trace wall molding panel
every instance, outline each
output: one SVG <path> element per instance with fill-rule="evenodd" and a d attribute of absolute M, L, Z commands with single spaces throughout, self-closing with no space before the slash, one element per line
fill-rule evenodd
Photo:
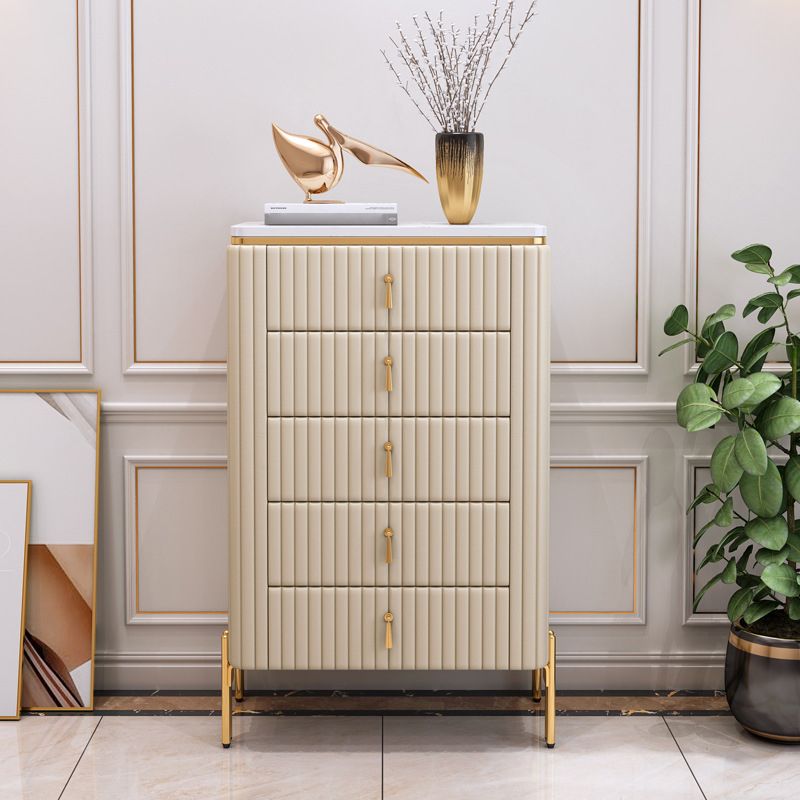
<path fill-rule="evenodd" d="M 209 469 L 225 471 L 228 459 L 224 456 L 128 455 L 124 456 L 125 492 L 126 609 L 128 625 L 218 625 L 227 623 L 227 611 L 201 610 L 196 611 L 180 610 L 142 610 L 140 598 L 141 570 L 140 548 L 141 534 L 139 476 L 141 470 L 204 470 Z M 224 541 L 227 552 L 227 530 L 220 530 L 218 534 Z M 227 584 L 227 567 L 218 569 Z M 198 546 L 202 546 L 202 542 L 198 540 Z"/>
<path fill-rule="evenodd" d="M 137 283 L 137 245 L 137 232 L 135 130 L 136 125 L 134 92 L 135 88 L 135 0 L 119 0 L 120 100 L 120 141 L 121 163 L 120 185 L 121 195 L 121 256 L 122 272 L 123 370 L 125 374 L 176 375 L 224 375 L 227 369 L 225 361 L 194 359 L 149 359 L 141 357 L 139 342 L 142 320 Z"/>
<path fill-rule="evenodd" d="M 17 357 L 0 358 L 0 375 L 84 375 L 93 373 L 93 286 L 92 241 L 91 55 L 91 27 L 90 0 L 62 0 L 68 8 L 73 8 L 75 17 L 74 48 L 76 103 L 74 118 L 77 146 L 69 158 L 74 158 L 76 188 L 75 219 L 68 225 L 76 232 L 76 263 L 70 266 L 66 254 L 59 251 L 59 259 L 54 262 L 57 270 L 75 269 L 77 275 L 74 290 L 77 294 L 77 312 L 74 329 L 76 339 L 77 351 L 73 357 L 38 355 L 34 359 L 21 351 Z M 41 197 L 34 198 L 28 203 L 36 206 L 39 223 L 47 219 L 43 213 L 45 207 L 48 215 L 54 215 L 58 209 L 51 207 L 55 196 L 46 201 Z M 13 232 L 18 242 L 25 242 L 27 250 L 36 250 L 39 232 L 30 237 L 28 230 L 18 228 Z M 39 326 L 45 325 L 46 316 L 38 305 L 29 309 L 29 317 L 36 320 Z M 25 193 L 12 175 L 9 184 L 18 195 Z M 48 31 L 39 29 L 36 34 L 42 42 Z M 51 238 L 57 236 L 58 224 L 52 226 Z M 64 331 L 59 331 L 54 337 L 64 338 Z M 4 251 L 5 259 L 17 258 Z M 54 342 L 53 346 L 62 346 L 62 341 Z M 11 270 L 11 265 L 7 260 L 5 268 Z M 8 297 L 12 294 L 4 289 L 4 296 Z M 30 227 L 30 221 L 25 220 L 25 228 Z M 12 222 L 13 216 L 3 221 Z M 51 204 L 43 207 L 44 201 Z"/>
<path fill-rule="evenodd" d="M 638 98 L 636 164 L 637 179 L 636 190 L 636 241 L 633 261 L 635 324 L 632 332 L 634 356 L 617 360 L 553 360 L 551 370 L 552 375 L 639 375 L 646 376 L 649 372 L 650 301 L 649 291 L 650 279 L 652 210 L 651 191 L 653 72 L 653 0 L 636 0 L 638 12 L 637 94 Z M 558 243 L 556 238 L 553 242 L 556 261 Z M 554 318 L 558 311 L 554 307 Z"/>
<path fill-rule="evenodd" d="M 686 94 L 685 169 L 684 276 L 684 303 L 690 311 L 690 319 L 698 325 L 701 314 L 701 280 L 704 272 L 713 268 L 708 265 L 703 266 L 701 253 L 702 223 L 710 215 L 701 208 L 702 171 L 710 156 L 703 157 L 703 153 L 719 149 L 703 144 L 703 133 L 710 127 L 708 121 L 714 103 L 707 98 L 715 96 L 706 76 L 710 68 L 703 66 L 703 52 L 710 52 L 706 43 L 712 22 L 704 17 L 704 6 L 707 15 L 714 0 L 687 0 Z M 777 215 L 764 206 L 764 198 L 772 194 L 784 198 L 784 206 L 796 208 L 799 194 L 788 195 L 787 182 L 776 185 L 769 179 L 774 179 L 776 167 L 765 159 L 765 173 L 757 178 L 751 192 L 745 185 L 739 194 L 753 197 L 754 211 L 746 226 L 741 224 L 740 209 L 728 210 L 731 215 L 730 227 L 734 232 L 746 227 L 742 233 L 736 233 L 730 240 L 730 245 L 725 255 L 757 239 L 773 246 L 777 243 L 768 237 L 778 235 L 783 245 L 790 241 L 796 245 L 800 240 L 794 232 L 796 228 L 792 221 L 789 225 L 791 232 L 783 236 L 781 225 L 787 227 L 783 221 L 775 223 L 767 218 Z M 683 356 L 686 375 L 696 374 L 699 365 L 693 347 L 686 347 Z M 769 117 L 770 105 L 789 108 L 793 105 L 784 101 L 785 93 L 777 101 L 772 90 L 765 97 L 761 112 Z M 745 4 L 730 2 L 725 8 L 726 22 L 733 23 Z M 779 19 L 782 12 L 779 4 L 772 4 L 759 13 L 762 20 L 770 20 L 770 14 Z M 752 294 L 767 290 L 767 285 L 747 291 L 758 284 L 749 281 L 741 297 L 740 305 Z M 785 360 L 766 363 L 765 371 L 779 373 L 788 368 Z M 728 143 L 736 158 L 755 163 L 752 153 L 737 152 L 737 144 Z M 738 282 L 740 276 L 744 277 L 743 266 L 730 261 L 730 268 L 736 271 L 735 287 L 742 286 Z M 743 85 L 738 101 L 748 103 L 751 96 Z M 761 155 L 771 144 L 760 138 L 756 146 Z M 703 311 L 709 314 L 730 297 L 720 297 L 718 302 Z M 791 174 L 793 163 L 782 163 L 781 168 L 787 175 Z M 786 65 L 785 76 L 791 76 L 797 72 L 792 65 Z M 752 180 L 752 175 L 739 176 L 738 171 L 735 175 L 737 180 Z M 749 34 L 767 41 L 763 31 Z M 758 61 L 760 53 L 752 52 L 747 57 Z M 797 149 L 792 138 L 788 146 L 793 153 Z M 784 122 L 784 127 L 788 129 L 796 128 L 796 124 Z M 786 265 L 795 261 L 797 256 L 790 254 Z M 796 17 L 787 17 L 787 21 L 797 26 Z M 774 47 L 787 46 L 785 42 L 774 42 Z M 701 104 L 702 98 L 709 107 L 703 112 Z M 730 81 L 736 83 L 739 89 L 737 76 L 731 76 Z"/>
<path fill-rule="evenodd" d="M 642 424 L 677 425 L 674 402 L 633 402 L 569 403 L 557 402 L 551 404 L 551 424 Z M 106 423 L 211 423 L 226 424 L 227 408 L 225 403 L 126 402 L 109 401 L 102 403 L 102 420 Z"/>
<path fill-rule="evenodd" d="M 584 456 L 558 456 L 551 458 L 551 470 L 576 470 L 579 475 L 587 471 L 597 471 L 601 477 L 596 478 L 600 485 L 609 471 L 629 473 L 632 504 L 630 511 L 630 532 L 625 535 L 631 537 L 630 570 L 632 577 L 630 607 L 602 608 L 597 605 L 584 609 L 550 610 L 550 623 L 556 625 L 645 625 L 646 581 L 647 456 L 588 455 Z M 559 509 L 557 497 L 551 497 L 551 504 L 551 576 L 551 586 L 560 576 L 569 575 L 575 576 L 575 571 L 553 562 L 553 552 L 558 546 L 557 537 L 564 532 L 558 530 L 557 516 Z M 587 530 L 593 540 L 608 532 L 580 524 L 579 530 Z M 581 541 L 571 539 L 568 550 L 573 553 L 582 553 Z M 611 581 L 615 565 L 609 565 L 605 575 Z M 619 508 L 608 508 L 609 514 L 619 513 Z M 603 542 L 603 549 L 607 551 L 611 549 L 610 543 Z M 598 566 L 597 561 L 592 561 L 593 568 Z M 592 514 L 596 518 L 599 508 Z M 623 570 L 617 574 L 625 575 Z"/>

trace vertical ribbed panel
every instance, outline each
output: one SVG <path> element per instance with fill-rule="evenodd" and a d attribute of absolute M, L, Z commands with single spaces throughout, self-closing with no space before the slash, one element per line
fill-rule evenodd
<path fill-rule="evenodd" d="M 528 669 L 545 663 L 547 642 L 547 605 L 549 286 L 549 250 L 544 247 L 239 247 L 229 249 L 229 420 L 231 661 L 245 669 Z M 383 528 L 393 526 L 394 564 L 386 567 Z M 383 612 L 394 612 L 392 652 L 385 650 Z M 384 307 L 386 273 L 394 276 L 391 316 Z M 386 392 L 384 356 L 393 356 L 393 392 Z M 386 479 L 384 441 L 392 441 L 393 479 Z"/>

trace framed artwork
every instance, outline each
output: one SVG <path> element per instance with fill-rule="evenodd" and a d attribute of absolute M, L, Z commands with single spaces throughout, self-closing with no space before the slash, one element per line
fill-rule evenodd
<path fill-rule="evenodd" d="M 22 667 L 22 708 L 34 710 L 93 709 L 96 559 L 100 392 L 92 390 L 30 391 L 0 390 L 0 440 L 3 454 L 0 464 L 0 479 L 26 474 L 33 484 L 28 553 L 26 611 Z"/>
<path fill-rule="evenodd" d="M 26 582 L 26 569 L 31 497 L 31 480 L 0 480 L 0 610 L 0 687 L 0 719 L 18 719 L 20 715 L 22 688 L 22 649 L 24 633 Z"/>

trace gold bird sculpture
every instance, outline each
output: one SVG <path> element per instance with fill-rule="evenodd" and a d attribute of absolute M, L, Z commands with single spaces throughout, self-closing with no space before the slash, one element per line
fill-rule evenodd
<path fill-rule="evenodd" d="M 394 156 L 373 146 L 345 134 L 330 124 L 322 114 L 314 116 L 314 122 L 327 138 L 327 143 L 308 136 L 288 133 L 273 123 L 273 138 L 281 161 L 293 179 L 305 193 L 305 202 L 314 202 L 313 197 L 328 191 L 338 184 L 344 172 L 344 160 L 343 151 L 347 151 L 364 164 L 398 168 L 428 182 L 426 178 L 410 165 Z M 341 202 L 337 201 L 316 201 L 321 202 Z"/>

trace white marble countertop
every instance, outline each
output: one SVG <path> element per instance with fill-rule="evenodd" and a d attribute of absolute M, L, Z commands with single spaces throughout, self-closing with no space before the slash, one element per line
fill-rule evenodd
<path fill-rule="evenodd" d="M 318 226 L 288 226 L 266 225 L 256 222 L 245 222 L 231 226 L 231 237 L 344 237 L 385 238 L 394 236 L 401 237 L 443 237 L 462 238 L 509 237 L 540 237 L 548 235 L 546 226 L 537 224 L 484 224 L 452 225 L 441 223 L 412 223 L 393 226 L 352 226 L 340 225 Z"/>

